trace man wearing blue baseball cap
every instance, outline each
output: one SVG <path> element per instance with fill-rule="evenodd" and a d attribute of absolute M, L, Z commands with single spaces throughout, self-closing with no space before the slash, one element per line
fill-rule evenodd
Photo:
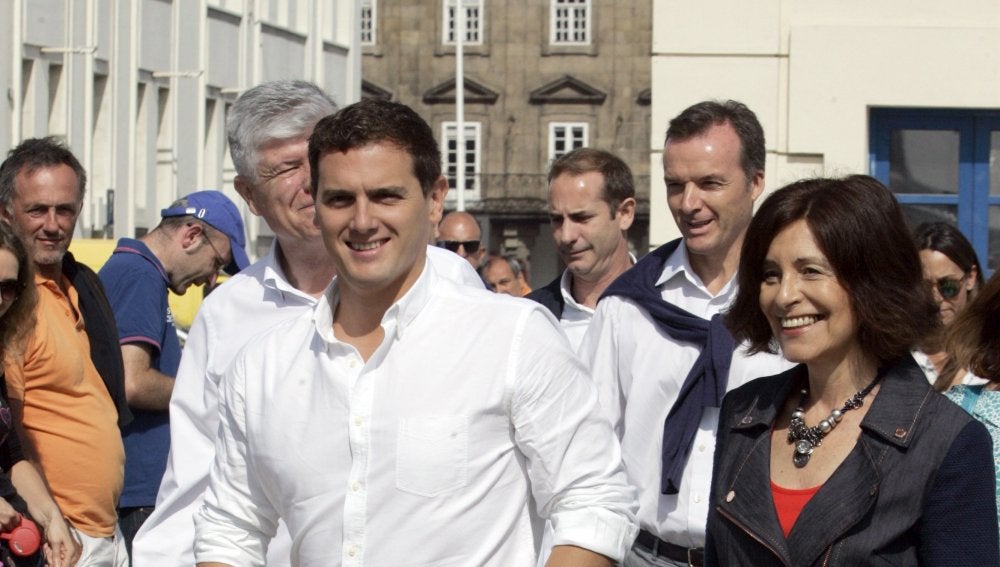
<path fill-rule="evenodd" d="M 136 420 L 122 430 L 126 458 L 124 487 L 119 502 L 119 523 L 130 557 L 132 538 L 153 509 L 169 451 L 168 407 L 181 354 L 181 349 L 168 302 L 168 289 L 183 295 L 191 285 L 213 286 L 220 270 L 234 274 L 249 264 L 245 248 L 244 224 L 236 205 L 220 191 L 204 190 L 189 194 L 161 211 L 162 220 L 153 230 L 138 239 L 122 238 L 110 258 L 99 273 L 116 319 L 125 372 L 125 395 Z"/>

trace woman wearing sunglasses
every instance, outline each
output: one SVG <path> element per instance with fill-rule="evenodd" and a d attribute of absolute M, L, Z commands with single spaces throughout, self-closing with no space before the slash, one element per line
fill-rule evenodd
<path fill-rule="evenodd" d="M 946 350 L 954 362 L 987 380 L 983 385 L 956 385 L 944 394 L 985 425 L 993 439 L 995 465 L 997 466 L 998 505 L 1000 505 L 1000 271 L 997 271 L 953 323 L 948 334 Z"/>
<path fill-rule="evenodd" d="M 923 269 L 924 279 L 932 288 L 934 298 L 939 307 L 939 315 L 944 326 L 941 333 L 924 339 L 919 348 L 914 350 L 913 355 L 929 380 L 940 391 L 946 390 L 954 383 L 976 384 L 984 382 L 973 375 L 948 362 L 942 343 L 944 333 L 975 295 L 983 283 L 976 254 L 971 244 L 957 228 L 942 222 L 921 224 L 917 229 L 914 236 Z"/>
<path fill-rule="evenodd" d="M 737 343 L 748 344 L 749 352 L 779 351 L 798 366 L 776 376 L 757 379 L 729 392 L 722 403 L 707 526 L 706 565 L 777 565 L 1000 565 L 992 445 L 985 427 L 932 389 L 909 353 L 915 342 L 939 325 L 932 296 L 923 283 L 920 262 L 895 196 L 874 178 L 856 175 L 841 179 L 807 179 L 778 190 L 763 203 L 750 224 L 743 244 L 738 273 L 739 292 L 726 319 Z"/>
<path fill-rule="evenodd" d="M 21 556 L 14 552 L 18 546 L 8 542 L 0 543 L 0 564 L 7 566 L 35 566 L 43 564 L 43 556 L 49 566 L 74 566 L 80 554 L 80 546 L 70 534 L 69 528 L 40 475 L 31 463 L 24 459 L 7 400 L 6 385 L 0 370 L 0 497 L 0 532 L 7 534 L 22 524 L 22 518 L 32 518 L 44 532 L 44 550 L 27 556 Z M 0 356 L 17 356 L 18 346 L 31 329 L 36 298 L 32 267 L 22 244 L 6 223 L 0 222 Z"/>

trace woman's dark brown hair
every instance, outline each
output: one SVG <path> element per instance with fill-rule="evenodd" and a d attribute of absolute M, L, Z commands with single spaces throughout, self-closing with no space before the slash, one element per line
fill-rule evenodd
<path fill-rule="evenodd" d="M 966 368 L 977 376 L 996 382 L 1000 382 L 1000 271 L 997 271 L 990 279 L 977 295 L 956 318 L 949 328 L 945 348 L 950 360 L 954 361 L 957 368 Z"/>
<path fill-rule="evenodd" d="M 859 324 L 858 341 L 865 352 L 882 364 L 904 355 L 939 325 L 938 309 L 922 279 L 922 270 L 919 258 L 899 204 L 887 188 L 870 176 L 854 175 L 839 179 L 822 178 L 799 181 L 776 191 L 764 201 L 749 226 L 742 249 L 738 275 L 739 291 L 725 321 L 738 342 L 749 342 L 749 352 L 777 352 L 777 344 L 759 302 L 764 262 L 773 239 L 795 221 L 804 220 L 850 298 L 852 312 Z"/>
<path fill-rule="evenodd" d="M 32 263 L 28 257 L 24 246 L 7 223 L 0 221 L 0 250 L 5 250 L 13 254 L 18 263 L 17 281 L 18 285 L 18 295 L 6 312 L 0 319 L 0 360 L 26 337 L 33 326 L 34 320 L 34 311 L 36 300 L 36 293 Z"/>

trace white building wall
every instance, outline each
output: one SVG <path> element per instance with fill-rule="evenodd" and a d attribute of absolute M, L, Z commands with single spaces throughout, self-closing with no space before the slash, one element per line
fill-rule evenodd
<path fill-rule="evenodd" d="M 653 0 L 653 23 L 651 171 L 651 246 L 661 244 L 680 235 L 667 211 L 661 164 L 663 139 L 669 119 L 689 105 L 707 98 L 742 100 L 756 112 L 764 127 L 768 150 L 766 183 L 769 190 L 805 176 L 869 173 L 868 116 L 872 107 L 971 108 L 1000 108 L 1000 4 L 994 0 L 965 0 L 953 4 L 924 0 L 842 0 L 834 3 L 815 0 L 715 0 L 707 3 L 684 0 Z"/>
<path fill-rule="evenodd" d="M 220 188 L 243 207 L 250 239 L 259 253 L 270 241 L 266 225 L 247 211 L 232 186 L 234 172 L 227 150 L 224 123 L 230 104 L 247 88 L 267 80 L 293 78 L 314 81 L 327 90 L 340 106 L 360 99 L 361 71 L 357 20 L 360 9 L 356 0 L 0 0 L 0 37 L 0 88 L 9 102 L 0 114 L 0 152 L 4 153 L 27 137 L 54 135 L 68 143 L 88 172 L 88 190 L 76 235 L 81 236 L 132 236 L 154 227 L 159 219 L 158 211 L 183 194 L 203 188 Z"/>

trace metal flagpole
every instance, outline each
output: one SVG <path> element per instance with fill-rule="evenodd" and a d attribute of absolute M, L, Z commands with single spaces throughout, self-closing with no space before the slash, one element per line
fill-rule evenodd
<path fill-rule="evenodd" d="M 456 173 L 457 211 L 465 211 L 465 156 L 464 103 L 464 42 L 466 30 L 464 0 L 456 0 L 456 16 L 455 20 L 456 30 L 456 68 L 455 91 L 456 113 Z"/>

